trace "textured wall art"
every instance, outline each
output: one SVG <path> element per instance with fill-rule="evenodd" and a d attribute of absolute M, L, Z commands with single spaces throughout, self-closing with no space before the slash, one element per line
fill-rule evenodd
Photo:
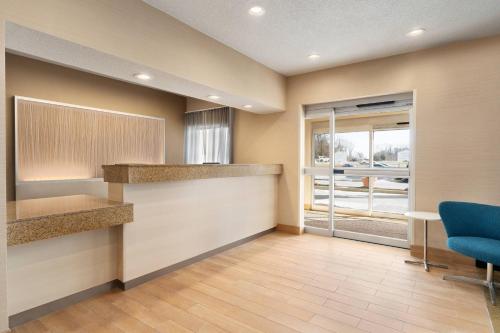
<path fill-rule="evenodd" d="M 165 155 L 165 119 L 102 110 L 20 97 L 16 97 L 16 157 L 17 181 L 52 180 L 98 178 L 102 177 L 102 165 L 121 163 L 164 163 Z"/>

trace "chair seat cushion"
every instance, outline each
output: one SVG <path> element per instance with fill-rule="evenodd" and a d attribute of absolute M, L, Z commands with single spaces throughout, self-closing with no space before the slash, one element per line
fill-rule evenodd
<path fill-rule="evenodd" d="M 467 237 L 457 236 L 448 238 L 448 247 L 453 250 L 467 256 L 475 258 L 479 260 L 497 265 L 500 265 L 500 240 L 478 237 Z"/>

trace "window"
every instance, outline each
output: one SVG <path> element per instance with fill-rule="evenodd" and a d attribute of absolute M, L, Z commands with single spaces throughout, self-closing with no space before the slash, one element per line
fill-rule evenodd
<path fill-rule="evenodd" d="M 336 132 L 334 146 L 335 155 L 334 168 L 364 168 L 374 170 L 380 168 L 396 169 L 403 168 L 408 169 L 410 159 L 409 128 L 390 128 L 351 131 L 347 132 Z M 409 209 L 408 193 L 409 183 L 409 178 L 404 176 L 399 177 L 389 176 L 374 176 L 360 174 L 356 175 L 334 174 L 334 207 L 345 213 L 355 211 L 357 213 L 382 216 L 399 217 Z M 313 158 L 313 167 L 329 167 L 330 159 L 330 135 L 326 127 L 314 129 L 312 138 Z M 331 199 L 329 195 L 329 176 L 312 176 L 312 209 L 326 210 Z"/>
<path fill-rule="evenodd" d="M 190 164 L 216 163 L 227 164 L 232 163 L 232 134 L 233 110 L 228 107 L 214 109 L 203 111 L 191 112 L 186 114 L 185 136 L 185 163 Z"/>
<path fill-rule="evenodd" d="M 367 177 L 357 176 L 335 175 L 334 179 L 335 189 L 334 195 L 335 201 L 335 207 L 357 210 L 369 210 L 369 187 Z"/>
<path fill-rule="evenodd" d="M 374 152 L 373 157 L 374 163 L 374 167 L 409 168 L 410 153 L 409 140 L 409 129 L 393 129 L 389 130 L 374 130 Z"/>
<path fill-rule="evenodd" d="M 324 167 L 329 165 L 330 157 L 330 134 L 326 132 L 320 131 L 315 131 L 313 134 L 313 165 L 316 167 Z"/>
<path fill-rule="evenodd" d="M 408 178 L 378 177 L 373 177 L 374 184 L 373 189 L 373 205 L 372 209 L 375 211 L 388 213 L 403 214 L 408 211 L 408 191 L 409 187 Z"/>
<path fill-rule="evenodd" d="M 335 167 L 369 167 L 369 152 L 370 138 L 369 131 L 362 131 L 356 132 L 335 133 Z"/>

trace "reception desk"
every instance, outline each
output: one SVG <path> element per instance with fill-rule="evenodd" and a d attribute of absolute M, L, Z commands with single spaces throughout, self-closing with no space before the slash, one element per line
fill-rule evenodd
<path fill-rule="evenodd" d="M 134 206 L 134 223 L 123 226 L 120 243 L 121 249 L 121 268 L 119 277 L 126 289 L 153 277 L 164 273 L 190 261 L 198 259 L 214 251 L 273 229 L 277 223 L 277 177 L 282 171 L 282 165 L 166 165 L 119 164 L 104 167 L 104 180 L 109 183 L 109 200 L 131 202 Z"/>
<path fill-rule="evenodd" d="M 36 199 L 9 204 L 10 209 L 8 261 L 8 308 L 11 325 L 16 325 L 95 294 L 118 287 L 126 289 L 227 248 L 252 239 L 272 230 L 277 225 L 277 195 L 278 177 L 282 171 L 282 165 L 156 165 L 121 164 L 104 166 L 104 181 L 108 183 L 109 199 L 84 196 Z"/>

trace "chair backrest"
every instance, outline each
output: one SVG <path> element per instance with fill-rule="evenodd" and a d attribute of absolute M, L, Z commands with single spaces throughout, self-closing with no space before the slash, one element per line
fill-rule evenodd
<path fill-rule="evenodd" d="M 461 202 L 446 201 L 439 204 L 439 212 L 446 230 L 448 237 L 460 236 L 479 237 L 490 238 L 500 240 L 500 206 L 495 206 L 475 203 Z"/>

